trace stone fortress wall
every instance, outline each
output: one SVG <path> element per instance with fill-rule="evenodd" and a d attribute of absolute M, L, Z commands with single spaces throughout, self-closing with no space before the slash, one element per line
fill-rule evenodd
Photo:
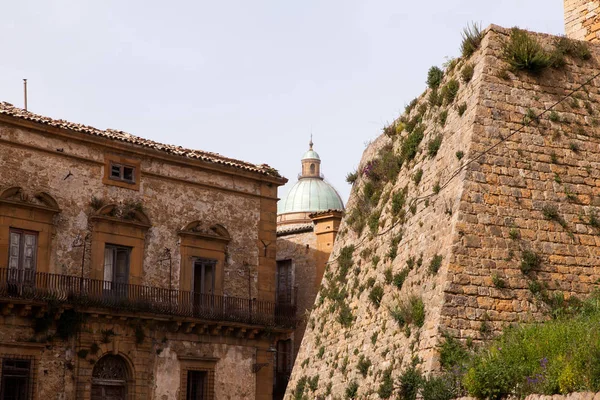
<path fill-rule="evenodd" d="M 596 208 L 600 203 L 600 78 L 590 79 L 599 73 L 600 48 L 590 45 L 592 56 L 588 61 L 568 56 L 563 68 L 548 68 L 538 75 L 509 72 L 502 58 L 502 45 L 511 31 L 493 25 L 486 29 L 481 47 L 468 60 L 461 60 L 445 74 L 440 89 L 454 79 L 461 84 L 455 99 L 430 105 L 431 89 L 427 90 L 398 122 L 365 150 L 342 225 L 285 395 L 289 399 L 303 385 L 309 398 L 342 397 L 350 383 L 358 383 L 358 398 L 374 398 L 387 369 L 394 379 L 413 361 L 426 373 L 439 369 L 438 346 L 445 333 L 463 341 L 483 341 L 513 322 L 548 319 L 549 307 L 543 296 L 586 297 L 600 278 L 600 240 Z M 412 137 L 405 128 L 417 118 L 425 129 L 414 160 L 405 161 L 398 175 L 385 183 L 368 210 L 362 231 L 356 228 L 360 213 L 352 213 L 364 203 L 369 183 L 367 176 L 375 160 L 393 148 L 392 154 L 403 153 Z M 398 324 L 401 309 L 423 309 L 424 319 L 415 318 Z M 549 49 L 557 38 L 548 35 L 534 34 Z M 584 87 L 541 117 L 536 117 L 588 81 Z M 357 367 L 360 361 L 371 363 L 364 376 Z M 472 77 L 467 83 L 464 72 L 470 66 L 475 67 Z M 399 193 L 407 191 L 403 203 Z M 532 267 L 527 274 L 520 267 Z"/>

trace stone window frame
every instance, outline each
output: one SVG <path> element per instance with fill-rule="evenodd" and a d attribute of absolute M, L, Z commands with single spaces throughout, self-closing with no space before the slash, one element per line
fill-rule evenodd
<path fill-rule="evenodd" d="M 36 232 L 37 236 L 35 268 L 35 272 L 50 272 L 51 249 L 52 237 L 55 229 L 54 224 L 54 217 L 61 212 L 57 202 L 52 196 L 45 192 L 37 192 L 32 197 L 36 199 L 37 203 L 32 201 L 30 197 L 21 187 L 13 186 L 0 191 L 0 268 L 8 268 L 9 254 L 9 233 L 11 229 Z"/>
<path fill-rule="evenodd" d="M 229 233 L 223 226 L 217 224 L 208 226 L 200 221 L 194 221 L 185 226 L 179 233 L 180 239 L 180 252 L 181 256 L 180 271 L 180 279 L 179 288 L 183 291 L 193 291 L 192 285 L 193 271 L 195 260 L 200 259 L 207 259 L 216 261 L 214 284 L 214 294 L 219 296 L 223 294 L 226 259 L 227 257 L 227 246 L 231 239 Z"/>
<path fill-rule="evenodd" d="M 106 153 L 104 156 L 104 172 L 102 180 L 103 184 L 108 185 L 117 186 L 123 188 L 139 191 L 140 190 L 141 170 L 141 160 L 126 157 L 115 154 Z M 133 169 L 133 180 L 127 180 L 120 178 L 118 179 L 111 176 L 111 170 L 113 165 L 117 165 L 121 167 L 128 167 Z"/>
<path fill-rule="evenodd" d="M 218 358 L 185 356 L 178 356 L 180 363 L 180 369 L 181 373 L 180 378 L 180 400 L 187 400 L 188 371 L 198 371 L 207 373 L 207 379 L 205 392 L 207 400 L 215 400 L 215 385 L 216 375 L 215 370 L 216 364 L 219 360 Z"/>
<path fill-rule="evenodd" d="M 93 223 L 92 227 L 91 248 L 91 265 L 90 278 L 100 280 L 104 280 L 104 258 L 106 245 L 113 245 L 127 247 L 131 249 L 129 256 L 129 263 L 128 284 L 143 284 L 143 268 L 145 245 L 145 237 L 148 230 L 151 226 L 149 218 L 144 214 L 135 210 L 135 218 L 127 220 L 113 216 L 113 210 L 119 205 L 113 204 L 102 206 L 90 219 Z"/>

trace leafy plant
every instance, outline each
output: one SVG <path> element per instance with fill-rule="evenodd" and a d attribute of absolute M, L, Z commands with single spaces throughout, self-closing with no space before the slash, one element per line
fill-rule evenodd
<path fill-rule="evenodd" d="M 423 381 L 423 378 L 421 372 L 413 366 L 411 366 L 404 371 L 400 376 L 399 381 L 401 399 L 405 400 L 416 400 L 418 393 Z"/>
<path fill-rule="evenodd" d="M 448 115 L 448 110 L 441 110 L 438 116 L 438 121 L 440 125 L 441 126 L 443 127 L 446 123 Z"/>
<path fill-rule="evenodd" d="M 418 186 L 421 180 L 423 175 L 423 170 L 421 169 L 419 169 L 413 174 L 412 179 L 415 184 L 415 186 Z"/>
<path fill-rule="evenodd" d="M 419 327 L 423 326 L 425 318 L 425 309 L 424 304 L 421 298 L 413 295 L 406 300 L 399 303 L 394 309 L 390 309 L 390 312 L 393 319 L 402 327 L 406 324 L 413 324 Z"/>
<path fill-rule="evenodd" d="M 354 184 L 357 180 L 358 179 L 358 175 L 357 171 L 353 171 L 355 172 L 349 172 L 346 176 L 346 182 L 350 184 Z"/>
<path fill-rule="evenodd" d="M 466 111 L 467 110 L 467 106 L 466 102 L 464 102 L 457 106 L 457 111 L 459 115 L 460 116 L 462 117 Z"/>
<path fill-rule="evenodd" d="M 508 41 L 504 43 L 503 50 L 503 56 L 505 60 L 515 72 L 521 70 L 533 73 L 539 73 L 544 69 L 551 65 L 551 58 L 538 41 L 527 32 L 518 28 L 513 28 Z"/>
<path fill-rule="evenodd" d="M 499 289 L 502 289 L 506 287 L 506 283 L 497 273 L 493 273 L 495 274 L 492 274 L 492 281 L 495 287 Z"/>
<path fill-rule="evenodd" d="M 469 63 L 465 65 L 461 71 L 461 76 L 462 80 L 466 83 L 470 82 L 473 77 L 474 73 L 474 65 L 471 63 Z"/>
<path fill-rule="evenodd" d="M 369 368 L 370 368 L 372 364 L 370 360 L 370 359 L 364 357 L 364 355 L 361 355 L 357 363 L 357 368 L 363 377 L 364 378 L 367 376 Z"/>
<path fill-rule="evenodd" d="M 343 303 L 340 307 L 338 315 L 337 320 L 342 326 L 347 328 L 351 326 L 354 320 L 354 318 L 352 312 L 350 308 L 347 304 Z"/>
<path fill-rule="evenodd" d="M 381 399 L 387 399 L 391 397 L 393 393 L 394 389 L 394 383 L 391 375 L 392 373 L 392 366 L 383 372 L 383 376 L 381 382 L 377 392 Z"/>
<path fill-rule="evenodd" d="M 550 121 L 555 122 L 560 122 L 560 115 L 555 111 L 551 111 L 548 118 L 549 118 Z"/>
<path fill-rule="evenodd" d="M 442 137 L 441 135 L 437 135 L 436 137 L 431 140 L 428 144 L 428 154 L 430 158 L 432 158 L 436 156 L 441 146 L 442 141 Z"/>
<path fill-rule="evenodd" d="M 429 273 L 432 274 L 436 274 L 441 266 L 443 258 L 443 256 L 436 254 L 432 259 L 429 266 Z"/>
<path fill-rule="evenodd" d="M 440 183 L 438 180 L 434 185 L 432 189 L 434 194 L 438 195 L 441 189 Z"/>
<path fill-rule="evenodd" d="M 457 151 L 456 154 L 455 153 L 457 159 L 460 160 L 464 157 L 464 152 L 462 151 Z"/>
<path fill-rule="evenodd" d="M 463 57 L 468 58 L 480 47 L 483 36 L 480 25 L 473 23 L 464 28 L 462 34 L 461 53 Z"/>
<path fill-rule="evenodd" d="M 404 283 L 408 275 L 409 271 L 409 269 L 405 269 L 393 275 L 393 281 L 394 287 L 395 285 L 398 290 L 401 290 Z"/>
<path fill-rule="evenodd" d="M 378 285 L 375 285 L 371 290 L 369 294 L 369 299 L 373 305 L 377 308 L 379 308 L 384 292 L 382 287 Z"/>
<path fill-rule="evenodd" d="M 345 390 L 345 398 L 350 400 L 357 399 L 359 386 L 357 382 L 353 381 L 348 384 L 348 385 Z"/>
<path fill-rule="evenodd" d="M 441 90 L 440 95 L 446 102 L 447 104 L 451 104 L 455 99 L 458 93 L 460 85 L 457 79 L 452 79 L 447 82 L 445 86 L 443 86 Z"/>
<path fill-rule="evenodd" d="M 436 66 L 432 66 L 428 71 L 427 84 L 431 89 L 433 89 L 437 88 L 440 84 L 443 78 L 444 73 L 441 69 Z"/>
<path fill-rule="evenodd" d="M 419 144 L 420 144 L 424 136 L 425 127 L 423 125 L 419 125 L 417 128 L 404 139 L 401 145 L 400 155 L 402 159 L 408 161 L 412 160 L 416 156 Z"/>
<path fill-rule="evenodd" d="M 539 268 L 541 264 L 541 259 L 535 252 L 528 250 L 524 250 L 522 253 L 520 269 L 524 274 L 528 274 L 530 272 Z"/>

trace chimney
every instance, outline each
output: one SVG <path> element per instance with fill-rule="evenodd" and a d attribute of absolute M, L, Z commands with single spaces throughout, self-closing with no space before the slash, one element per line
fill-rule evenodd
<path fill-rule="evenodd" d="M 600 42 L 600 1 L 582 0 L 564 0 L 565 32 L 567 37 L 579 40 L 584 40 L 590 42 Z"/>

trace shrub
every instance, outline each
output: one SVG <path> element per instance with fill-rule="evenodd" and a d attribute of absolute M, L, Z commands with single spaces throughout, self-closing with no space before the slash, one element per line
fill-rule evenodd
<path fill-rule="evenodd" d="M 358 178 L 358 174 L 355 170 L 354 172 L 349 172 L 346 176 L 346 182 L 350 184 L 354 184 Z"/>
<path fill-rule="evenodd" d="M 350 308 L 347 304 L 343 303 L 340 307 L 338 315 L 337 320 L 342 326 L 347 328 L 351 326 L 354 320 L 354 318 L 352 312 Z"/>
<path fill-rule="evenodd" d="M 419 327 L 423 327 L 425 316 L 425 311 L 424 304 L 421 298 L 413 295 L 406 300 L 399 303 L 394 309 L 390 309 L 390 312 L 393 319 L 402 327 L 406 324 L 413 324 Z"/>
<path fill-rule="evenodd" d="M 392 214 L 394 215 L 398 215 L 403 208 L 405 204 L 407 193 L 408 195 L 408 189 L 406 186 L 404 189 L 397 192 L 392 196 Z"/>
<path fill-rule="evenodd" d="M 402 159 L 408 161 L 412 160 L 416 156 L 419 144 L 420 144 L 424 136 L 425 127 L 423 125 L 419 125 L 418 127 L 403 140 L 400 153 Z"/>
<path fill-rule="evenodd" d="M 306 376 L 302 376 L 298 381 L 294 392 L 294 399 L 297 400 L 302 400 L 304 396 L 304 394 L 308 379 Z"/>
<path fill-rule="evenodd" d="M 337 260 L 338 266 L 338 273 L 337 280 L 340 282 L 344 282 L 347 274 L 353 264 L 353 258 L 352 258 L 354 250 L 354 245 L 349 245 L 351 246 L 346 246 L 341 249 Z"/>
<path fill-rule="evenodd" d="M 600 331 L 596 328 L 600 322 L 599 299 L 597 293 L 581 306 L 581 311 L 574 317 L 548 321 L 542 324 L 523 325 L 506 329 L 501 336 L 477 353 L 470 362 L 470 366 L 462 382 L 470 395 L 480 398 L 499 398 L 513 395 L 521 399 L 532 393 L 549 395 L 576 391 L 600 391 Z"/>
<path fill-rule="evenodd" d="M 467 107 L 467 106 L 466 102 L 464 102 L 457 106 L 457 111 L 459 115 L 460 116 L 462 117 L 466 111 Z"/>
<path fill-rule="evenodd" d="M 369 294 L 369 299 L 376 308 L 379 308 L 384 292 L 383 288 L 379 285 L 375 285 L 371 290 Z"/>
<path fill-rule="evenodd" d="M 431 140 L 428 144 L 428 154 L 430 158 L 432 158 L 436 156 L 441 146 L 442 141 L 442 137 L 441 135 L 437 135 L 436 137 Z"/>
<path fill-rule="evenodd" d="M 427 84 L 429 88 L 433 89 L 437 88 L 440 84 L 443 78 L 444 73 L 441 69 L 436 66 L 432 66 L 428 71 Z"/>
<path fill-rule="evenodd" d="M 368 225 L 371 232 L 371 233 L 375 234 L 377 231 L 379 227 L 379 222 L 381 214 L 381 211 L 376 211 L 378 212 L 373 212 L 369 217 L 368 221 Z"/>
<path fill-rule="evenodd" d="M 541 259 L 535 252 L 527 250 L 522 251 L 522 256 L 520 268 L 523 273 L 527 274 L 530 272 L 539 268 L 541 264 Z"/>
<path fill-rule="evenodd" d="M 446 85 L 442 87 L 440 94 L 441 97 L 445 100 L 447 104 L 451 104 L 457 96 L 460 86 L 459 82 L 455 79 L 450 79 L 452 80 L 448 81 Z"/>
<path fill-rule="evenodd" d="M 348 399 L 355 399 L 357 398 L 359 385 L 356 381 L 351 381 L 346 388 L 345 393 L 345 398 Z"/>
<path fill-rule="evenodd" d="M 442 377 L 431 376 L 424 380 L 421 385 L 422 387 L 420 392 L 423 400 L 450 400 L 454 398 L 454 393 L 453 386 L 451 378 L 447 377 L 448 376 Z"/>
<path fill-rule="evenodd" d="M 423 175 L 423 170 L 421 169 L 419 169 L 413 174 L 412 179 L 416 185 L 414 186 L 418 186 L 421 180 Z"/>
<path fill-rule="evenodd" d="M 506 62 L 510 65 L 511 69 L 515 71 L 522 70 L 537 74 L 547 67 L 551 65 L 551 57 L 543 48 L 541 44 L 527 32 L 518 28 L 513 28 L 508 41 L 504 43 L 503 56 Z"/>
<path fill-rule="evenodd" d="M 383 373 L 382 381 L 377 392 L 381 399 L 387 399 L 391 397 L 393 393 L 394 389 L 394 383 L 391 375 L 392 373 L 392 366 L 391 368 L 386 369 Z"/>
<path fill-rule="evenodd" d="M 423 379 L 421 372 L 413 366 L 412 366 L 407 369 L 401 374 L 399 379 L 400 387 L 400 395 L 403 400 L 415 400 L 421 386 Z"/>
<path fill-rule="evenodd" d="M 473 23 L 463 29 L 462 36 L 461 53 L 463 57 L 468 58 L 480 47 L 483 36 L 481 28 L 477 23 Z"/>
<path fill-rule="evenodd" d="M 460 370 L 465 367 L 469 359 L 469 354 L 466 349 L 462 346 L 460 342 L 448 334 L 444 334 L 444 341 L 440 347 L 440 365 L 446 370 L 450 371 L 456 367 Z"/>
<path fill-rule="evenodd" d="M 387 284 L 391 284 L 393 280 L 393 272 L 391 267 L 389 267 L 385 269 L 384 273 L 385 283 Z"/>
<path fill-rule="evenodd" d="M 575 40 L 563 36 L 556 38 L 554 45 L 555 47 L 555 52 L 562 55 L 567 55 L 584 60 L 590 59 L 592 55 L 587 43 L 583 41 Z"/>
<path fill-rule="evenodd" d="M 558 122 L 560 121 L 560 117 L 558 113 L 555 111 L 551 111 L 549 115 L 549 120 L 553 122 Z"/>
<path fill-rule="evenodd" d="M 372 364 L 370 360 L 370 359 L 364 357 L 364 355 L 361 355 L 358 362 L 357 363 L 357 368 L 363 377 L 364 378 L 366 378 L 368 371 Z"/>
<path fill-rule="evenodd" d="M 307 381 L 309 389 L 314 392 L 315 391 L 318 389 L 319 375 L 316 375 L 311 378 L 310 377 Z"/>
<path fill-rule="evenodd" d="M 409 271 L 409 269 L 405 269 L 393 275 L 393 283 L 395 287 L 399 290 L 401 290 L 404 283 L 408 275 Z"/>
<path fill-rule="evenodd" d="M 410 114 L 410 113 L 415 106 L 417 105 L 419 99 L 415 98 L 405 106 L 405 112 L 406 114 Z"/>
<path fill-rule="evenodd" d="M 571 150 L 572 151 L 577 154 L 580 150 L 579 145 L 575 142 L 570 142 L 569 146 Z"/>
<path fill-rule="evenodd" d="M 443 256 L 436 254 L 432 259 L 429 266 L 429 273 L 432 274 L 436 274 L 441 266 L 443 258 Z"/>
<path fill-rule="evenodd" d="M 461 71 L 461 76 L 462 80 L 466 83 L 470 82 L 473 77 L 474 73 L 474 65 L 471 63 L 469 63 L 465 65 Z"/>
<path fill-rule="evenodd" d="M 319 349 L 318 354 L 317 352 L 317 356 L 320 360 L 322 358 L 325 352 L 325 350 L 324 346 L 321 346 Z"/>
<path fill-rule="evenodd" d="M 438 195 L 441 189 L 440 183 L 438 180 L 434 185 L 432 189 L 434 194 Z"/>
<path fill-rule="evenodd" d="M 431 91 L 428 98 L 428 102 L 430 106 L 431 107 L 440 106 L 440 100 L 444 100 L 439 96 L 438 88 L 435 88 L 431 90 Z"/>
<path fill-rule="evenodd" d="M 456 154 L 455 153 L 457 159 L 460 160 L 464 157 L 464 152 L 462 151 L 457 151 Z"/>
<path fill-rule="evenodd" d="M 506 286 L 506 284 L 504 280 L 496 273 L 492 274 L 492 281 L 495 287 L 499 289 L 505 288 Z"/>

